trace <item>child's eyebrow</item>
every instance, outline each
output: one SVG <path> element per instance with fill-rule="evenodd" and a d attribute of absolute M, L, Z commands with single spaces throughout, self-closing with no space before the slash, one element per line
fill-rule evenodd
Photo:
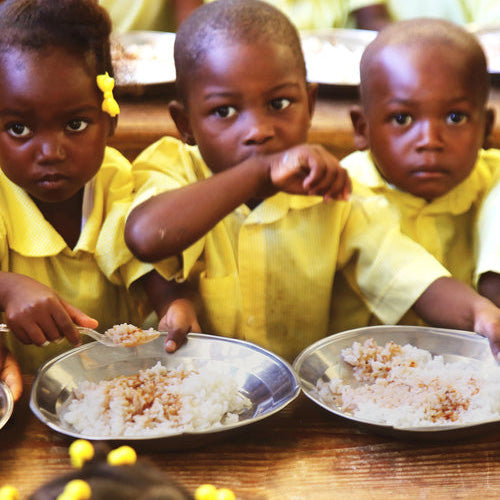
<path fill-rule="evenodd" d="M 242 92 L 237 91 L 225 90 L 216 91 L 210 92 L 205 95 L 203 99 L 206 101 L 215 98 L 233 98 L 242 95 Z M 268 90 L 266 90 L 266 94 L 271 94 L 276 92 L 283 91 L 289 89 L 299 89 L 301 85 L 297 82 L 285 82 L 287 83 L 280 84 Z"/>

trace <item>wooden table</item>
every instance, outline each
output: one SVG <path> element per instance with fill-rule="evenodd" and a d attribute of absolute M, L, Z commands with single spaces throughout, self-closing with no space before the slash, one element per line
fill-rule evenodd
<path fill-rule="evenodd" d="M 168 110 L 168 103 L 174 96 L 173 87 L 168 86 L 158 95 L 133 97 L 129 96 L 123 96 L 119 99 L 121 110 L 117 129 L 109 144 L 115 147 L 131 160 L 135 158 L 139 152 L 162 136 L 171 135 L 179 137 Z M 349 115 L 349 109 L 358 102 L 355 92 L 349 89 L 335 92 L 330 89 L 322 89 L 318 100 L 309 135 L 310 142 L 323 144 L 331 151 L 340 158 L 354 151 L 352 128 Z M 493 87 L 491 94 L 490 105 L 495 109 L 498 119 L 492 138 L 494 147 L 500 148 L 500 87 Z"/>
<path fill-rule="evenodd" d="M 140 458 L 151 461 L 193 492 L 198 485 L 209 482 L 219 487 L 231 487 L 239 500 L 400 500 L 417 499 L 441 500 L 460 499 L 500 499 L 500 429 L 476 436 L 441 442 L 424 442 L 406 441 L 365 432 L 352 423 L 331 414 L 302 395 L 282 411 L 232 437 L 198 449 L 152 453 L 138 450 Z M 28 408 L 29 381 L 27 379 L 23 399 L 16 405 L 14 416 L 0 432 L 0 486 L 7 482 L 19 488 L 22 499 L 46 481 L 71 470 L 68 455 L 69 440 L 38 421 Z"/>

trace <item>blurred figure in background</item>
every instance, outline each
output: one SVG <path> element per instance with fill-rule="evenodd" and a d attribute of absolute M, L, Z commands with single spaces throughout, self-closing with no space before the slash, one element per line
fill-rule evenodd
<path fill-rule="evenodd" d="M 180 23 L 196 8 L 203 4 L 203 0 L 99 0 L 99 4 L 108 10 L 112 21 L 113 27 L 113 31 L 120 33 L 133 30 L 147 30 L 175 32 Z"/>

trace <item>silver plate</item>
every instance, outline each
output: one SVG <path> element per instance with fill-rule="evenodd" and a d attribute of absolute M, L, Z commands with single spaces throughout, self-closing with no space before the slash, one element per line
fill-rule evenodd
<path fill-rule="evenodd" d="M 12 394 L 9 388 L 4 382 L 0 381 L 0 429 L 4 427 L 9 420 L 13 412 L 14 407 L 14 403 Z"/>
<path fill-rule="evenodd" d="M 309 81 L 330 86 L 346 86 L 355 87 L 359 85 L 359 63 L 365 47 L 376 37 L 377 31 L 350 29 L 327 29 L 329 30 L 307 31 L 301 32 L 302 45 L 307 69 L 307 77 Z"/>
<path fill-rule="evenodd" d="M 467 332 L 426 327 L 400 326 L 374 326 L 347 331 L 324 338 L 302 351 L 292 365 L 298 375 L 303 392 L 314 402 L 328 411 L 356 423 L 369 430 L 398 437 L 437 439 L 445 439 L 455 437 L 459 434 L 467 436 L 490 427 L 498 427 L 499 421 L 478 422 L 473 424 L 403 428 L 397 428 L 372 421 L 360 419 L 344 411 L 338 406 L 324 404 L 315 391 L 316 382 L 321 378 L 325 382 L 337 377 L 348 383 L 352 381 L 349 368 L 341 359 L 341 349 L 351 347 L 354 341 L 362 343 L 372 337 L 380 346 L 391 340 L 400 345 L 409 344 L 429 351 L 434 355 L 442 355 L 445 362 L 452 362 L 460 360 L 472 363 L 487 363 L 495 367 L 496 363 L 486 338 Z"/>
<path fill-rule="evenodd" d="M 131 31 L 126 33 L 112 35 L 112 57 L 117 87 L 121 88 L 147 86 L 171 83 L 175 81 L 176 76 L 173 52 L 174 52 L 175 33 L 151 31 Z"/>
<path fill-rule="evenodd" d="M 289 364 L 279 357 L 251 343 L 222 337 L 190 333 L 186 343 L 172 355 L 164 351 L 164 338 L 160 337 L 152 342 L 133 348 L 117 349 L 94 342 L 74 349 L 55 358 L 39 369 L 33 384 L 30 402 L 30 408 L 41 421 L 57 432 L 76 438 L 106 440 L 116 442 L 134 442 L 134 446 L 158 449 L 173 449 L 200 446 L 219 438 L 226 437 L 229 433 L 241 430 L 278 412 L 296 398 L 300 392 L 298 380 Z M 238 381 L 240 393 L 250 400 L 252 406 L 243 413 L 237 423 L 215 428 L 211 431 L 195 432 L 161 435 L 153 437 L 93 436 L 82 435 L 62 422 L 60 416 L 62 407 L 72 396 L 72 392 L 79 383 L 86 380 L 96 382 L 113 378 L 120 375 L 130 375 L 151 367 L 159 361 L 166 366 L 177 366 L 181 361 L 194 361 L 201 363 L 211 363 Z"/>

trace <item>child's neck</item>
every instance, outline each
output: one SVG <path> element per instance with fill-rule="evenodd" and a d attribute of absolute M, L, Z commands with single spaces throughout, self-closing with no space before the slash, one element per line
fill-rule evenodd
<path fill-rule="evenodd" d="M 33 200 L 45 218 L 63 238 L 70 248 L 74 248 L 76 245 L 80 236 L 81 230 L 83 192 L 83 191 L 83 188 L 71 198 L 62 202 L 56 203 L 49 203 L 34 199 Z"/>

